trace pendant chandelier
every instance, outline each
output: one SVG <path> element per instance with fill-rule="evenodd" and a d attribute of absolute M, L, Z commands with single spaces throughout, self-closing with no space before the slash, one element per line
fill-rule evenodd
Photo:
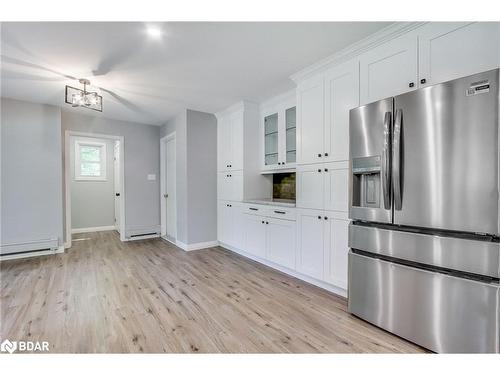
<path fill-rule="evenodd" d="M 83 89 L 81 89 L 70 86 L 67 85 L 65 91 L 65 102 L 72 105 L 72 107 L 81 107 L 91 109 L 97 111 L 102 112 L 102 96 L 95 91 L 88 91 L 88 86 L 90 86 L 90 81 L 87 79 L 79 79 L 79 82 L 83 85 Z"/>

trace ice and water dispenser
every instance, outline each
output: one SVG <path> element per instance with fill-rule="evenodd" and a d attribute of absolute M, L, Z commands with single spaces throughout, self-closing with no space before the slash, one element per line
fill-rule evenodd
<path fill-rule="evenodd" d="M 371 157 L 352 158 L 352 206 L 356 207 L 377 208 L 381 207 L 381 156 L 375 156 Z"/>

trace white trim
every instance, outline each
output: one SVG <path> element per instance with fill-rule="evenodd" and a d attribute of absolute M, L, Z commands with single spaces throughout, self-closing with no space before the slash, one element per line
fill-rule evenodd
<path fill-rule="evenodd" d="M 180 241 L 175 240 L 175 244 L 175 245 L 182 249 L 186 251 L 192 251 L 197 250 L 206 249 L 218 246 L 219 242 L 218 241 L 214 241 L 202 242 L 190 244 L 186 244 Z M 174 243 L 174 242 L 166 237 L 161 237 L 164 239 L 168 241 L 169 242 Z"/>
<path fill-rule="evenodd" d="M 75 181 L 107 181 L 107 146 L 106 142 L 89 140 L 75 137 L 74 140 L 74 175 L 73 177 Z M 80 150 L 82 146 L 86 146 L 97 147 L 99 150 L 99 162 L 93 162 L 100 165 L 100 176 L 82 176 L 81 173 L 81 150 Z"/>
<path fill-rule="evenodd" d="M 225 249 L 255 261 L 269 267 L 277 270 L 288 275 L 304 281 L 308 283 L 316 286 L 326 290 L 332 293 L 342 297 L 347 298 L 347 290 L 325 282 L 311 277 L 290 269 L 264 259 L 245 252 L 234 247 L 223 243 L 219 243 L 219 246 Z"/>
<path fill-rule="evenodd" d="M 109 231 L 116 230 L 116 227 L 113 225 L 109 226 L 92 227 L 82 228 L 76 228 L 71 230 L 72 235 L 73 234 L 84 233 L 96 232 L 105 231 Z"/>
<path fill-rule="evenodd" d="M 48 255 L 52 255 L 65 252 L 65 250 L 64 246 L 60 246 L 56 249 L 44 250 L 40 251 L 26 252 L 27 253 L 14 254 L 4 255 L 0 256 L 0 262 L 10 260 L 27 258 L 43 256 Z"/>
<path fill-rule="evenodd" d="M 0 254 L 12 254 L 20 252 L 27 252 L 45 250 L 53 250 L 58 248 L 58 238 L 52 238 L 50 239 L 41 239 L 22 242 L 15 243 L 1 244 L 0 247 Z"/>
<path fill-rule="evenodd" d="M 167 226 L 166 219 L 167 209 L 165 200 L 163 197 L 166 192 L 166 186 L 165 182 L 166 174 L 166 146 L 168 141 L 174 140 L 176 141 L 176 132 L 174 131 L 160 139 L 160 215 L 160 235 L 166 237 L 167 233 Z M 174 209 L 176 210 L 175 216 L 177 221 L 177 201 Z M 177 222 L 175 228 L 175 238 L 177 238 Z M 177 199 L 177 190 L 174 195 Z M 175 144 L 176 151 L 177 149 L 177 141 Z M 177 180 L 177 169 L 176 172 L 175 170 Z M 176 159 L 177 161 L 177 154 Z"/>
<path fill-rule="evenodd" d="M 70 248 L 72 236 L 71 229 L 71 187 L 70 148 L 70 137 L 81 137 L 118 140 L 120 143 L 120 195 L 122 199 L 120 201 L 120 240 L 125 242 L 125 183 L 124 179 L 125 147 L 124 137 L 120 136 L 97 133 L 91 133 L 65 130 L 64 162 L 65 174 L 65 222 L 66 226 L 65 230 L 66 236 L 65 248 Z"/>
<path fill-rule="evenodd" d="M 428 22 L 396 22 L 380 30 L 357 42 L 352 44 L 336 53 L 313 64 L 291 75 L 290 79 L 296 83 L 313 75 L 321 72 L 329 68 L 333 65 L 346 61 L 357 56 L 366 51 L 400 36 L 422 26 Z"/>

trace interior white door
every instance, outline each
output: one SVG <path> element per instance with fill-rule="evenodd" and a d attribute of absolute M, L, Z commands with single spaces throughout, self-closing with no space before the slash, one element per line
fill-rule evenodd
<path fill-rule="evenodd" d="M 495 22 L 468 23 L 462 22 L 432 22 L 419 29 L 419 82 L 421 87 L 431 85 L 497 68 L 500 63 L 500 25 Z"/>
<path fill-rule="evenodd" d="M 318 279 L 323 279 L 324 267 L 324 252 L 325 228 L 326 228 L 323 211 L 315 210 L 300 210 L 298 214 L 298 247 L 297 271 Z"/>
<path fill-rule="evenodd" d="M 322 75 L 301 83 L 297 89 L 297 129 L 298 163 L 303 164 L 319 162 L 323 162 L 324 150 L 324 83 Z"/>
<path fill-rule="evenodd" d="M 348 164 L 347 160 L 342 162 L 335 162 L 324 164 L 324 179 L 325 183 L 324 192 L 324 207 L 326 210 L 348 212 Z"/>
<path fill-rule="evenodd" d="M 120 142 L 115 140 L 114 147 L 114 163 L 113 167 L 114 171 L 114 194 L 115 192 L 114 200 L 115 230 L 120 233 L 120 200 L 122 199 L 121 194 L 120 168 Z"/>
<path fill-rule="evenodd" d="M 349 159 L 349 110 L 359 106 L 359 60 L 353 60 L 335 67 L 327 71 L 324 78 L 325 84 L 325 151 L 329 155 L 325 156 L 326 161 L 340 161 Z"/>
<path fill-rule="evenodd" d="M 244 220 L 245 224 L 245 242 L 244 251 L 257 257 L 264 258 L 266 254 L 266 218 L 260 216 L 248 214 L 244 214 L 245 218 Z"/>
<path fill-rule="evenodd" d="M 270 218 L 266 219 L 267 226 L 266 247 L 266 258 L 275 263 L 291 269 L 295 269 L 296 251 L 296 222 L 294 221 Z"/>
<path fill-rule="evenodd" d="M 315 209 L 323 209 L 324 205 L 324 174 L 325 176 L 323 164 L 313 164 L 311 165 L 299 165 L 296 170 L 296 187 L 297 207 Z"/>
<path fill-rule="evenodd" d="M 176 218 L 176 142 L 175 137 L 166 141 L 166 146 L 166 179 L 165 183 L 166 189 L 166 206 L 166 236 L 172 239 L 176 239 L 177 235 Z"/>
<path fill-rule="evenodd" d="M 360 56 L 360 98 L 361 104 L 366 104 L 416 89 L 418 85 L 417 79 L 418 75 L 417 66 L 417 37 L 415 33 L 411 32 L 366 52 Z"/>
<path fill-rule="evenodd" d="M 348 279 L 348 225 L 349 221 L 346 219 L 331 218 L 330 216 L 326 222 L 327 227 L 325 233 L 325 263 L 324 276 L 326 281 L 342 289 L 347 289 Z"/>

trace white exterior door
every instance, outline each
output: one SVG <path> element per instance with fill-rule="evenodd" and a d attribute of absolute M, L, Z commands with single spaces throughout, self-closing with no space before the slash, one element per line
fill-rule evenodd
<path fill-rule="evenodd" d="M 296 185 L 297 207 L 315 209 L 323 209 L 324 205 L 324 175 L 323 164 L 314 164 L 310 165 L 298 165 L 296 171 Z"/>
<path fill-rule="evenodd" d="M 267 252 L 266 258 L 273 262 L 291 269 L 295 269 L 296 247 L 296 222 L 287 220 L 269 218 L 265 221 L 268 222 L 267 227 L 266 252 Z"/>
<path fill-rule="evenodd" d="M 487 23 L 440 22 L 436 23 L 430 23 L 419 29 L 419 82 L 421 87 L 435 84 L 489 70 L 499 67 L 500 51 L 500 26 L 497 22 Z"/>
<path fill-rule="evenodd" d="M 303 164 L 319 162 L 323 162 L 324 156 L 324 87 L 323 76 L 319 76 L 301 83 L 297 89 L 297 129 L 298 163 Z"/>
<path fill-rule="evenodd" d="M 349 110 L 359 106 L 359 64 L 358 60 L 354 60 L 328 70 L 325 74 L 324 83 L 325 81 L 325 151 L 328 155 L 325 157 L 326 161 L 340 161 L 349 159 Z"/>
<path fill-rule="evenodd" d="M 245 232 L 245 242 L 244 251 L 253 255 L 261 258 L 265 258 L 266 253 L 265 249 L 266 243 L 266 218 L 264 217 L 248 214 L 244 214 L 245 218 L 244 220 L 245 224 L 244 228 Z"/>
<path fill-rule="evenodd" d="M 347 289 L 348 279 L 348 222 L 347 218 L 343 219 L 329 217 L 326 223 L 325 248 L 324 275 L 325 281 L 343 289 Z"/>
<path fill-rule="evenodd" d="M 418 75 L 417 68 L 417 36 L 412 31 L 410 33 L 397 38 L 373 49 L 365 53 L 360 56 L 360 94 L 361 104 L 366 104 L 416 89 L 418 85 L 417 79 Z"/>
<path fill-rule="evenodd" d="M 302 273 L 315 278 L 322 280 L 324 271 L 324 252 L 325 230 L 326 227 L 323 212 L 318 210 L 301 210 L 298 214 L 298 249 L 297 270 Z"/>

